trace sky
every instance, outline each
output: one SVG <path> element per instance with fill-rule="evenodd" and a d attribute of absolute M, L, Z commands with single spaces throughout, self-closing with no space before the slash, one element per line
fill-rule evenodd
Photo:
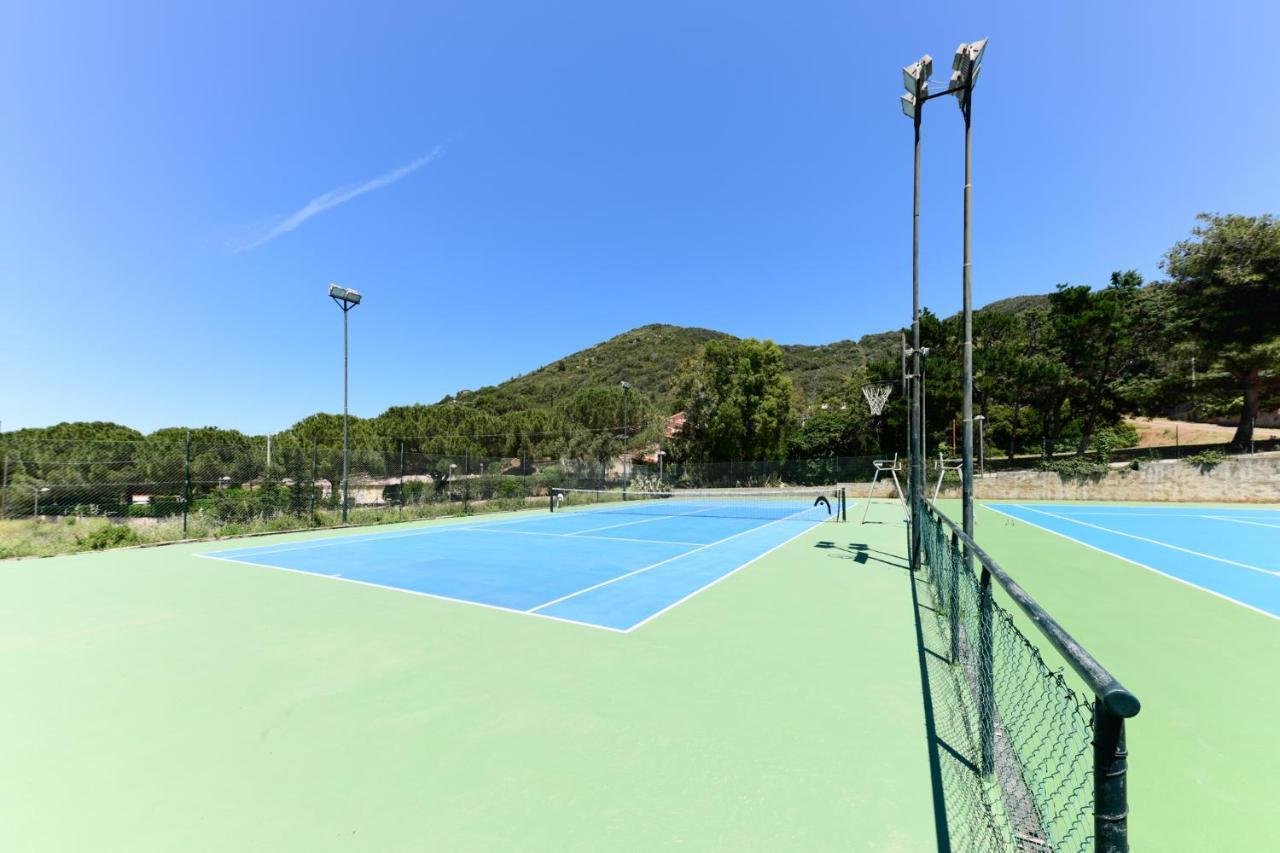
<path fill-rule="evenodd" d="M 70 4 L 53 1 L 0 7 L 0 164 L 0 325 L 6 362 L 0 386 L 0 427 L 6 430 L 70 420 L 113 420 L 140 429 L 208 425 L 274 433 L 313 412 L 342 409 L 341 313 L 324 295 L 331 281 L 362 291 L 366 300 L 351 313 L 351 412 L 364 416 L 503 380 L 647 322 L 699 326 L 786 343 L 823 343 L 905 326 L 910 320 L 912 129 L 900 110 L 901 67 L 930 52 L 942 88 L 958 43 L 990 38 L 973 110 L 974 304 L 1051 289 L 1060 282 L 1104 286 L 1114 269 L 1158 277 L 1160 256 L 1194 226 L 1197 212 L 1280 213 L 1280 121 L 1272 59 L 1280 18 L 1276 2 L 920 3 L 912 23 L 905 4 L 838 2 L 450 2 L 323 4 L 241 2 Z M 950 97 L 928 103 L 923 122 L 922 285 L 924 305 L 945 315 L 961 306 L 963 120 Z"/>

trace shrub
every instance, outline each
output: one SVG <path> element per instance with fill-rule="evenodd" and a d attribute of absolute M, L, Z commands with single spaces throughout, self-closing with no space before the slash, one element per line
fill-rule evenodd
<path fill-rule="evenodd" d="M 504 498 L 524 498 L 527 494 L 526 482 L 520 477 L 509 476 L 502 478 L 497 491 L 499 497 Z"/>
<path fill-rule="evenodd" d="M 1078 479 L 1097 478 L 1104 476 L 1111 469 L 1105 462 L 1097 462 L 1079 458 L 1061 460 L 1043 461 L 1036 467 L 1040 470 L 1057 472 L 1063 479 L 1080 478 Z"/>
<path fill-rule="evenodd" d="M 1210 470 L 1223 462 L 1228 460 L 1228 455 L 1221 450 L 1207 449 L 1191 455 L 1184 457 L 1184 461 L 1197 466 L 1204 470 Z"/>
<path fill-rule="evenodd" d="M 79 540 L 82 547 L 94 550 L 100 550 L 137 544 L 139 542 L 139 538 L 133 529 L 125 525 L 105 525 L 95 529 Z"/>

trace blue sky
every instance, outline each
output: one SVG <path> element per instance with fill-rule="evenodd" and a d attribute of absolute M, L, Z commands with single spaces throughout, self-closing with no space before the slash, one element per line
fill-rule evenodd
<path fill-rule="evenodd" d="M 1275 2 L 926 4 L 909 25 L 903 3 L 500 3 L 475 1 L 321 7 L 311 4 L 9 4 L 0 20 L 0 83 L 7 123 L 0 140 L 0 290 L 6 358 L 0 415 L 5 430 L 77 419 L 110 419 L 141 428 L 212 424 L 265 433 L 341 403 L 340 312 L 323 296 L 331 280 L 364 291 L 367 301 L 352 313 L 352 411 L 362 415 L 500 381 L 643 323 L 665 322 L 815 344 L 896 327 L 909 321 L 911 124 L 899 111 L 900 67 L 931 52 L 941 86 L 958 42 L 991 38 L 974 107 L 975 302 L 1050 289 L 1058 282 L 1104 284 L 1111 270 L 1133 268 L 1152 278 L 1162 253 L 1193 226 L 1196 212 L 1275 213 L 1280 194 L 1279 121 L 1271 59 L 1280 13 Z M 951 98 L 925 108 L 923 301 L 942 314 L 959 308 L 963 123 Z"/>

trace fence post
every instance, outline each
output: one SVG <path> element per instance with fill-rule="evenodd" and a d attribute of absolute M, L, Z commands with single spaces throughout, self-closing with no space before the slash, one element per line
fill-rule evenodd
<path fill-rule="evenodd" d="M 950 662 L 955 664 L 960 662 L 959 630 L 960 626 L 959 585 L 959 577 L 962 561 L 959 542 L 957 534 L 953 530 L 950 542 L 951 553 L 949 554 L 948 587 L 948 609 L 950 641 Z M 927 508 L 920 511 L 927 512 Z"/>
<path fill-rule="evenodd" d="M 1093 776 L 1094 786 L 1094 827 L 1095 849 L 1104 853 L 1126 853 L 1129 849 L 1127 827 L 1128 812 L 1127 801 L 1127 752 L 1123 719 L 1106 708 L 1102 697 L 1095 697 L 1094 710 Z"/>
<path fill-rule="evenodd" d="M 979 605 L 979 629 L 977 663 L 980 737 L 982 774 L 987 777 L 995 771 L 995 720 L 993 652 L 993 601 L 991 575 L 985 564 L 981 573 Z"/>
<path fill-rule="evenodd" d="M 310 484 L 310 505 L 309 509 L 313 524 L 315 521 L 316 478 L 317 474 L 318 438 L 313 436 L 312 460 Z"/>
<path fill-rule="evenodd" d="M 464 466 L 463 489 L 463 511 L 465 515 L 469 510 L 469 448 L 464 448 Z"/>
<path fill-rule="evenodd" d="M 400 441 L 400 467 L 399 484 L 400 510 L 399 514 L 401 519 L 403 516 L 403 511 L 405 504 L 404 477 L 405 465 L 405 455 L 404 442 Z"/>
<path fill-rule="evenodd" d="M 189 428 L 185 433 L 184 454 L 184 489 L 183 512 L 183 537 L 185 540 L 188 536 L 188 525 L 190 498 L 190 446 L 191 440 Z"/>
<path fill-rule="evenodd" d="M 3 478 L 0 482 L 0 519 L 6 518 L 6 502 L 8 491 L 9 456 L 6 454 L 4 458 L 3 467 Z"/>

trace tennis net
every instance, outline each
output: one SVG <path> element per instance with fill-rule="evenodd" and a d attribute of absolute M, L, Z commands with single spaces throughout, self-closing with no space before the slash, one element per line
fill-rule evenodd
<path fill-rule="evenodd" d="M 673 490 L 664 492 L 555 488 L 551 490 L 550 507 L 552 512 L 592 510 L 613 513 L 681 517 L 716 517 L 813 522 L 843 520 L 845 516 L 845 496 L 843 487 L 802 488 L 687 490 Z"/>

